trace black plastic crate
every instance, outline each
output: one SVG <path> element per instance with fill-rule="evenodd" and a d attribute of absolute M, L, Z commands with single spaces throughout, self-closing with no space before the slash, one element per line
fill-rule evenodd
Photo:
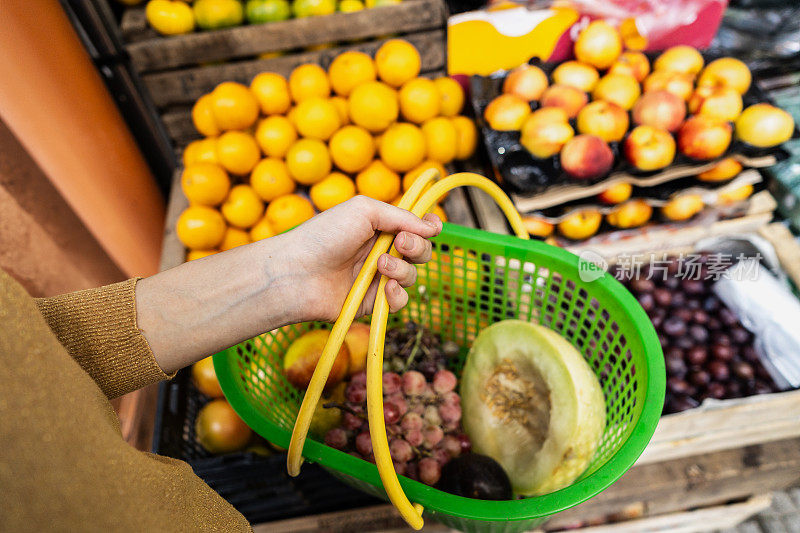
<path fill-rule="evenodd" d="M 286 454 L 279 452 L 267 456 L 253 452 L 240 452 L 217 456 L 208 453 L 196 442 L 194 428 L 195 419 L 199 409 L 210 400 L 199 392 L 192 383 L 190 369 L 183 369 L 173 380 L 160 384 L 154 432 L 152 452 L 186 461 L 198 476 L 236 508 L 253 524 L 375 505 L 383 502 L 342 483 L 318 465 L 305 463 L 299 476 L 293 479 L 286 473 Z M 266 443 L 257 436 L 255 443 Z"/>

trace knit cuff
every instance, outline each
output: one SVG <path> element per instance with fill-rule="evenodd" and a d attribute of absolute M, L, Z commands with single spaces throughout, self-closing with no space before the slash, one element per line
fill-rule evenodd
<path fill-rule="evenodd" d="M 114 398 L 162 380 L 169 379 L 175 375 L 166 375 L 157 363 L 148 343 L 138 328 L 135 301 L 135 285 L 140 278 L 134 278 L 123 282 L 102 287 L 36 300 L 39 309 L 60 342 L 87 373 L 92 377 L 108 398 Z"/>

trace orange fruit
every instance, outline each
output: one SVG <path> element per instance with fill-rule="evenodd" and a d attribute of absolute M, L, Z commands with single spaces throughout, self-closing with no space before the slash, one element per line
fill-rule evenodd
<path fill-rule="evenodd" d="M 422 126 L 422 132 L 425 138 L 427 148 L 428 158 L 439 162 L 445 164 L 451 161 L 455 158 L 457 150 L 458 135 L 455 127 L 450 119 L 445 117 L 438 117 L 426 121 Z"/>
<path fill-rule="evenodd" d="M 315 139 L 301 139 L 292 145 L 286 155 L 286 162 L 290 175 L 299 183 L 305 185 L 311 185 L 321 180 L 329 174 L 331 170 L 331 161 L 327 146 L 322 141 Z"/>
<path fill-rule="evenodd" d="M 207 137 L 216 136 L 220 134 L 220 130 L 215 120 L 213 110 L 213 99 L 210 93 L 202 96 L 197 100 L 192 108 L 191 114 L 193 123 L 198 132 Z"/>
<path fill-rule="evenodd" d="M 433 80 L 440 94 L 440 115 L 454 117 L 460 113 L 464 105 L 465 97 L 463 89 L 459 83 L 451 77 L 444 76 Z"/>
<path fill-rule="evenodd" d="M 355 196 L 356 190 L 354 182 L 347 176 L 338 172 L 333 172 L 328 177 L 310 187 L 310 197 L 314 205 L 318 210 L 323 211 L 341 203 Z"/>
<path fill-rule="evenodd" d="M 348 98 L 348 113 L 353 123 L 363 127 L 373 133 L 382 132 L 394 122 L 396 121 L 399 113 L 397 92 L 383 82 L 371 81 L 358 86 L 350 94 Z"/>
<path fill-rule="evenodd" d="M 260 107 L 262 113 L 266 115 L 285 114 L 291 105 L 291 98 L 287 81 L 282 75 L 272 72 L 265 72 L 259 74 L 254 77 L 250 85 L 250 89 L 254 95 Z"/>
<path fill-rule="evenodd" d="M 372 136 L 375 146 L 375 150 L 380 150 L 380 148 L 382 141 L 383 137 L 383 133 Z"/>
<path fill-rule="evenodd" d="M 184 150 L 182 157 L 184 168 L 192 164 L 201 162 L 208 163 L 218 163 L 216 152 L 216 138 L 205 138 L 207 139 L 196 140 L 189 143 Z"/>
<path fill-rule="evenodd" d="M 195 163 L 185 168 L 181 177 L 182 190 L 191 204 L 214 206 L 222 202 L 226 197 L 230 188 L 230 179 L 223 169 L 218 165 L 211 163 Z"/>
<path fill-rule="evenodd" d="M 296 186 L 289 174 L 287 166 L 283 160 L 275 158 L 267 158 L 260 161 L 253 170 L 250 177 L 250 184 L 259 197 L 267 203 L 277 197 L 294 192 Z"/>
<path fill-rule="evenodd" d="M 213 361 L 213 357 L 209 356 L 199 361 L 192 365 L 192 375 L 195 385 L 201 393 L 212 398 L 223 398 L 224 396 L 214 369 Z"/>
<path fill-rule="evenodd" d="M 375 160 L 357 175 L 356 180 L 357 191 L 361 194 L 385 202 L 389 202 L 399 194 L 401 186 L 401 181 L 399 175 L 386 166 L 381 160 Z"/>
<path fill-rule="evenodd" d="M 238 416 L 225 399 L 216 399 L 205 405 L 199 412 L 195 422 L 195 432 L 198 442 L 209 452 L 213 454 L 229 453 L 244 448 L 250 440 L 252 431 Z"/>
<path fill-rule="evenodd" d="M 448 173 L 442 164 L 435 161 L 427 160 L 410 170 L 403 176 L 402 185 L 404 191 L 408 190 L 416 179 L 425 171 L 431 168 L 435 168 L 439 173 L 439 179 L 446 177 Z M 431 185 L 425 188 L 426 192 Z"/>
<path fill-rule="evenodd" d="M 250 230 L 249 234 L 250 238 L 253 242 L 274 236 L 276 234 L 266 215 L 266 213 Z"/>
<path fill-rule="evenodd" d="M 423 78 L 414 78 L 403 85 L 398 93 L 400 109 L 402 115 L 406 120 L 419 124 L 440 114 L 441 99 L 441 95 L 435 83 L 429 79 Z"/>
<path fill-rule="evenodd" d="M 220 84 L 211 92 L 213 117 L 216 125 L 222 130 L 240 130 L 248 128 L 254 124 L 259 114 L 259 105 L 254 95 L 246 86 L 239 83 L 227 81 Z"/>
<path fill-rule="evenodd" d="M 206 257 L 218 253 L 218 250 L 189 250 L 186 256 L 186 262 Z"/>
<path fill-rule="evenodd" d="M 296 194 L 289 194 L 275 199 L 268 205 L 266 213 L 266 218 L 273 230 L 277 233 L 281 233 L 301 224 L 314 216 L 314 209 L 310 202 L 305 198 Z"/>
<path fill-rule="evenodd" d="M 332 135 L 329 143 L 330 155 L 335 165 L 346 172 L 352 173 L 360 171 L 372 161 L 375 153 L 375 148 L 372 136 L 363 128 L 353 125 L 344 127 Z"/>
<path fill-rule="evenodd" d="M 284 157 L 289 148 L 297 139 L 297 133 L 293 124 L 288 118 L 278 115 L 274 115 L 266 118 L 260 121 L 255 132 L 255 138 L 260 148 L 267 156 L 272 157 L 280 158 Z"/>
<path fill-rule="evenodd" d="M 217 158 L 221 166 L 230 173 L 240 175 L 245 175 L 249 173 L 260 159 L 260 152 L 257 144 L 253 136 L 247 133 L 236 131 L 229 131 L 220 136 L 217 140 L 216 147 Z"/>
<path fill-rule="evenodd" d="M 420 164 L 425 157 L 426 149 L 426 142 L 422 132 L 417 126 L 407 123 L 398 123 L 391 126 L 383 135 L 379 152 L 382 161 L 391 169 L 397 172 L 405 172 Z"/>
<path fill-rule="evenodd" d="M 311 139 L 327 140 L 341 125 L 338 111 L 334 105 L 328 98 L 314 97 L 309 97 L 298 103 L 294 117 L 297 129 L 301 136 Z"/>
<path fill-rule="evenodd" d="M 392 39 L 383 44 L 377 51 L 375 55 L 375 61 L 379 78 L 386 83 L 394 87 L 399 87 L 408 81 L 418 76 L 421 68 L 421 60 L 420 55 L 416 48 L 407 41 L 399 39 Z"/>
<path fill-rule="evenodd" d="M 180 241 L 189 249 L 207 250 L 217 247 L 223 239 L 226 227 L 225 221 L 218 210 L 206 206 L 190 206 L 180 215 L 176 224 L 176 232 Z"/>
<path fill-rule="evenodd" d="M 455 159 L 462 160 L 467 159 L 472 156 L 476 148 L 478 135 L 476 125 L 470 118 L 463 116 L 453 116 L 451 121 L 456 131 L 457 136 L 456 141 L 457 145 Z"/>
<path fill-rule="evenodd" d="M 224 251 L 243 245 L 249 244 L 251 241 L 250 235 L 247 231 L 232 227 L 228 227 L 222 241 L 219 246 L 220 250 Z"/>
<path fill-rule="evenodd" d="M 370 81 L 375 81 L 377 74 L 375 65 L 371 57 L 364 53 L 356 51 L 347 51 L 336 57 L 329 67 L 328 73 L 332 87 L 335 93 L 341 96 L 347 97 L 357 85 Z"/>
<path fill-rule="evenodd" d="M 301 65 L 295 68 L 290 75 L 289 80 L 289 89 L 292 99 L 297 103 L 314 96 L 327 98 L 330 94 L 330 85 L 325 71 L 318 65 L 309 63 Z"/>
<path fill-rule="evenodd" d="M 220 208 L 223 216 L 229 224 L 238 228 L 248 228 L 254 225 L 261 217 L 264 211 L 264 205 L 261 199 L 256 193 L 251 186 L 244 184 L 233 186 L 227 198 Z"/>
<path fill-rule="evenodd" d="M 348 113 L 348 104 L 346 99 L 340 96 L 331 97 L 330 101 L 335 107 L 339 116 L 340 122 L 342 126 L 348 125 L 350 123 L 350 119 Z"/>

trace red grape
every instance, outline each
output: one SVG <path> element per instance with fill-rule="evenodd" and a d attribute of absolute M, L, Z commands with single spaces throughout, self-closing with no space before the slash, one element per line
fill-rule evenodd
<path fill-rule="evenodd" d="M 457 435 L 461 446 L 461 454 L 465 454 L 470 452 L 472 448 L 471 442 L 468 436 L 464 433 Z"/>
<path fill-rule="evenodd" d="M 356 430 L 361 428 L 364 423 L 364 419 L 360 417 L 348 412 L 344 412 L 342 420 L 342 427 L 347 430 Z"/>
<path fill-rule="evenodd" d="M 425 408 L 424 414 L 424 418 L 426 422 L 432 425 L 441 425 L 442 419 L 439 411 L 436 406 L 430 405 Z"/>
<path fill-rule="evenodd" d="M 453 405 L 443 404 L 439 406 L 438 412 L 440 416 L 443 421 L 448 423 L 453 422 L 457 422 L 461 419 L 462 411 L 460 405 Z"/>
<path fill-rule="evenodd" d="M 420 402 L 416 402 L 411 404 L 410 411 L 417 414 L 418 414 L 422 416 L 424 414 L 425 410 L 426 407 L 424 403 Z"/>
<path fill-rule="evenodd" d="M 450 457 L 458 457 L 461 453 L 461 443 L 458 437 L 454 435 L 445 435 L 440 446 L 445 450 L 446 450 Z"/>
<path fill-rule="evenodd" d="M 366 387 L 366 382 L 367 380 L 365 371 L 362 371 L 351 376 L 350 383 L 353 384 L 364 385 L 362 386 Z"/>
<path fill-rule="evenodd" d="M 441 403 L 451 405 L 460 405 L 461 401 L 460 397 L 458 393 L 454 391 L 450 391 L 441 395 Z"/>
<path fill-rule="evenodd" d="M 407 463 L 405 471 L 405 476 L 415 480 L 419 480 L 419 471 L 418 466 L 416 462 Z"/>
<path fill-rule="evenodd" d="M 418 466 L 419 473 L 418 473 L 420 481 L 429 485 L 434 485 L 438 482 L 441 475 L 441 467 L 438 461 L 430 457 L 426 457 L 419 461 Z"/>
<path fill-rule="evenodd" d="M 365 456 L 372 454 L 372 445 L 369 431 L 365 431 L 360 433 L 356 436 L 355 443 L 356 448 L 358 452 Z"/>
<path fill-rule="evenodd" d="M 450 461 L 451 457 L 449 453 L 445 448 L 441 447 L 441 444 L 434 449 L 432 458 L 433 457 L 442 467 Z"/>
<path fill-rule="evenodd" d="M 398 476 L 399 475 L 404 475 L 406 471 L 407 467 L 407 463 L 403 463 L 393 462 L 394 469 Z"/>
<path fill-rule="evenodd" d="M 412 446 L 417 447 L 423 443 L 424 439 L 421 429 L 409 429 L 404 432 L 404 436 L 406 441 Z"/>
<path fill-rule="evenodd" d="M 347 435 L 344 429 L 340 428 L 333 428 L 327 432 L 324 439 L 326 444 L 331 447 L 342 450 L 346 447 L 348 442 Z"/>
<path fill-rule="evenodd" d="M 435 446 L 443 439 L 444 433 L 441 427 L 432 425 L 427 427 L 423 431 L 423 438 L 424 436 L 423 446 L 426 448 L 431 449 Z"/>
<path fill-rule="evenodd" d="M 421 416 L 416 413 L 411 412 L 402 417 L 401 425 L 402 429 L 406 431 L 416 429 L 421 430 L 423 426 L 423 420 Z"/>
<path fill-rule="evenodd" d="M 411 445 L 407 441 L 400 438 L 396 438 L 391 441 L 389 446 L 392 459 L 396 462 L 404 463 L 412 460 L 414 456 L 414 452 Z"/>
<path fill-rule="evenodd" d="M 396 423 L 400 418 L 400 414 L 399 410 L 395 404 L 390 402 L 386 402 L 388 403 L 384 403 L 383 409 L 384 419 L 385 423 L 390 425 Z"/>
<path fill-rule="evenodd" d="M 398 409 L 400 416 L 402 416 L 408 411 L 408 407 L 406 399 L 402 392 L 398 392 L 391 395 L 385 398 L 385 401 L 393 403 Z"/>
<path fill-rule="evenodd" d="M 404 393 L 409 396 L 420 395 L 425 390 L 426 384 L 425 376 L 420 372 L 411 370 L 404 373 L 402 377 L 402 384 Z"/>
<path fill-rule="evenodd" d="M 353 403 L 361 403 L 365 401 L 367 393 L 366 390 L 366 386 L 358 383 L 352 383 L 348 386 L 345 393 L 347 401 Z"/>
<path fill-rule="evenodd" d="M 455 374 L 445 369 L 443 369 L 436 372 L 433 378 L 433 390 L 437 393 L 441 394 L 452 391 L 456 388 L 457 380 Z"/>
<path fill-rule="evenodd" d="M 402 386 L 402 378 L 397 374 L 393 372 L 387 372 L 383 374 L 382 382 L 383 384 L 383 391 L 384 395 L 388 395 L 392 394 L 401 390 Z"/>

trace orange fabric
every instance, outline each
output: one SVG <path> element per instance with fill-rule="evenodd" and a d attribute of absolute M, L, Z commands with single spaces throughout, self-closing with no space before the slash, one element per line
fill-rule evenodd
<path fill-rule="evenodd" d="M 3 29 L 0 36 L 0 116 L 119 267 L 128 275 L 148 275 L 157 272 L 164 217 L 164 203 L 151 174 L 121 116 L 59 3 L 54 1 L 3 0 Z"/>

